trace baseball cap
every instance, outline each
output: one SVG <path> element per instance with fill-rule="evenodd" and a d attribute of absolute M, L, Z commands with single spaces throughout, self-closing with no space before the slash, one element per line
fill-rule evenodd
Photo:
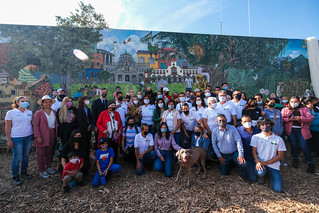
<path fill-rule="evenodd" d="M 165 88 L 164 86 L 163 91 L 169 91 L 169 90 L 166 86 Z"/>
<path fill-rule="evenodd" d="M 64 91 L 64 89 L 63 88 L 59 88 L 57 91 L 57 92 Z"/>

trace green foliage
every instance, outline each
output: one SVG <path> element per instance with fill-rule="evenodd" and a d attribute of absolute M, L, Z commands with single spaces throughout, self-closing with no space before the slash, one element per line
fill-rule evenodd
<path fill-rule="evenodd" d="M 111 75 L 108 71 L 104 70 L 103 70 L 99 72 L 99 77 L 100 79 L 105 81 L 106 82 L 111 76 Z"/>

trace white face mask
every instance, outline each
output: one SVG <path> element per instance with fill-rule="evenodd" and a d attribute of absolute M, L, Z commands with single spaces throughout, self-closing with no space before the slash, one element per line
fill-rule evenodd
<path fill-rule="evenodd" d="M 244 127 L 248 129 L 251 128 L 252 124 L 251 122 L 245 122 L 243 125 Z"/>
<path fill-rule="evenodd" d="M 174 105 L 168 105 L 168 108 L 172 110 L 173 108 L 174 110 Z"/>
<path fill-rule="evenodd" d="M 206 97 L 210 97 L 211 95 L 211 93 L 207 92 L 205 94 Z"/>
<path fill-rule="evenodd" d="M 185 97 L 181 97 L 179 98 L 181 102 L 185 102 L 186 98 L 185 100 Z"/>
<path fill-rule="evenodd" d="M 295 108 L 299 106 L 299 103 L 290 103 L 291 107 Z"/>
<path fill-rule="evenodd" d="M 79 158 L 73 158 L 75 159 L 71 159 L 70 162 L 74 164 L 78 162 L 80 162 Z"/>
<path fill-rule="evenodd" d="M 88 106 L 90 103 L 89 99 L 88 101 L 87 99 L 84 103 Z"/>
<path fill-rule="evenodd" d="M 142 99 L 142 95 L 137 95 L 138 99 L 142 100 L 140 99 Z"/>
<path fill-rule="evenodd" d="M 213 103 L 212 105 L 211 103 L 211 107 L 215 109 L 217 105 L 217 103 Z"/>
<path fill-rule="evenodd" d="M 201 105 L 202 101 L 196 101 L 196 105 L 198 106 Z"/>
<path fill-rule="evenodd" d="M 145 99 L 144 102 L 145 104 L 149 104 L 150 100 L 149 102 L 149 99 Z"/>
<path fill-rule="evenodd" d="M 162 103 L 160 103 L 158 104 L 159 108 L 163 108 L 164 104 Z"/>
<path fill-rule="evenodd" d="M 136 106 L 138 103 L 138 101 L 136 100 L 134 101 L 133 101 Z"/>
<path fill-rule="evenodd" d="M 220 102 L 225 102 L 226 101 L 226 97 L 222 96 L 220 97 L 219 98 Z"/>

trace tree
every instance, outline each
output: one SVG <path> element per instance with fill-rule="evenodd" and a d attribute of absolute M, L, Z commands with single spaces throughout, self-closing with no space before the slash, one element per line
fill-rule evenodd
<path fill-rule="evenodd" d="M 82 2 L 79 3 L 80 8 L 66 18 L 56 17 L 58 27 L 38 26 L 0 25 L 1 36 L 9 39 L 9 46 L 10 50 L 8 56 L 9 60 L 5 67 L 11 72 L 17 73 L 19 69 L 25 66 L 25 58 L 31 55 L 36 55 L 41 58 L 42 63 L 41 72 L 51 74 L 52 72 L 58 75 L 60 80 L 60 86 L 64 88 L 69 96 L 70 95 L 71 87 L 71 79 L 81 70 L 90 62 L 84 63 L 76 58 L 73 54 L 73 49 L 79 49 L 86 53 L 92 57 L 95 49 L 96 44 L 102 40 L 102 34 L 99 32 L 101 28 L 108 27 L 102 15 L 96 13 L 90 4 L 86 5 Z"/>
<path fill-rule="evenodd" d="M 111 75 L 108 71 L 104 70 L 103 70 L 99 72 L 99 75 L 100 79 L 104 80 L 104 83 L 108 82 L 107 81 L 111 76 Z"/>
<path fill-rule="evenodd" d="M 176 54 L 181 58 L 185 58 L 194 66 L 200 66 L 210 73 L 212 87 L 221 86 L 222 83 L 227 81 L 228 72 L 231 68 L 250 69 L 257 69 L 266 65 L 284 49 L 288 42 L 288 39 L 255 38 L 249 37 L 227 36 L 196 34 L 175 33 L 167 32 L 160 32 L 155 35 L 151 32 L 142 38 L 141 37 L 141 42 L 155 42 L 161 46 L 161 48 L 172 48 L 172 51 L 165 51 L 166 53 L 161 57 L 172 57 L 172 54 Z"/>

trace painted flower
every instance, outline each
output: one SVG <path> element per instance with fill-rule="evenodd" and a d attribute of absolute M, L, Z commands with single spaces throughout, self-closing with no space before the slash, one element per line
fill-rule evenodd
<path fill-rule="evenodd" d="M 263 95 L 265 91 L 262 87 L 260 90 L 261 95 L 262 93 Z"/>
<path fill-rule="evenodd" d="M 265 91 L 264 89 L 264 94 L 267 95 L 269 95 L 269 90 L 267 88 Z"/>

